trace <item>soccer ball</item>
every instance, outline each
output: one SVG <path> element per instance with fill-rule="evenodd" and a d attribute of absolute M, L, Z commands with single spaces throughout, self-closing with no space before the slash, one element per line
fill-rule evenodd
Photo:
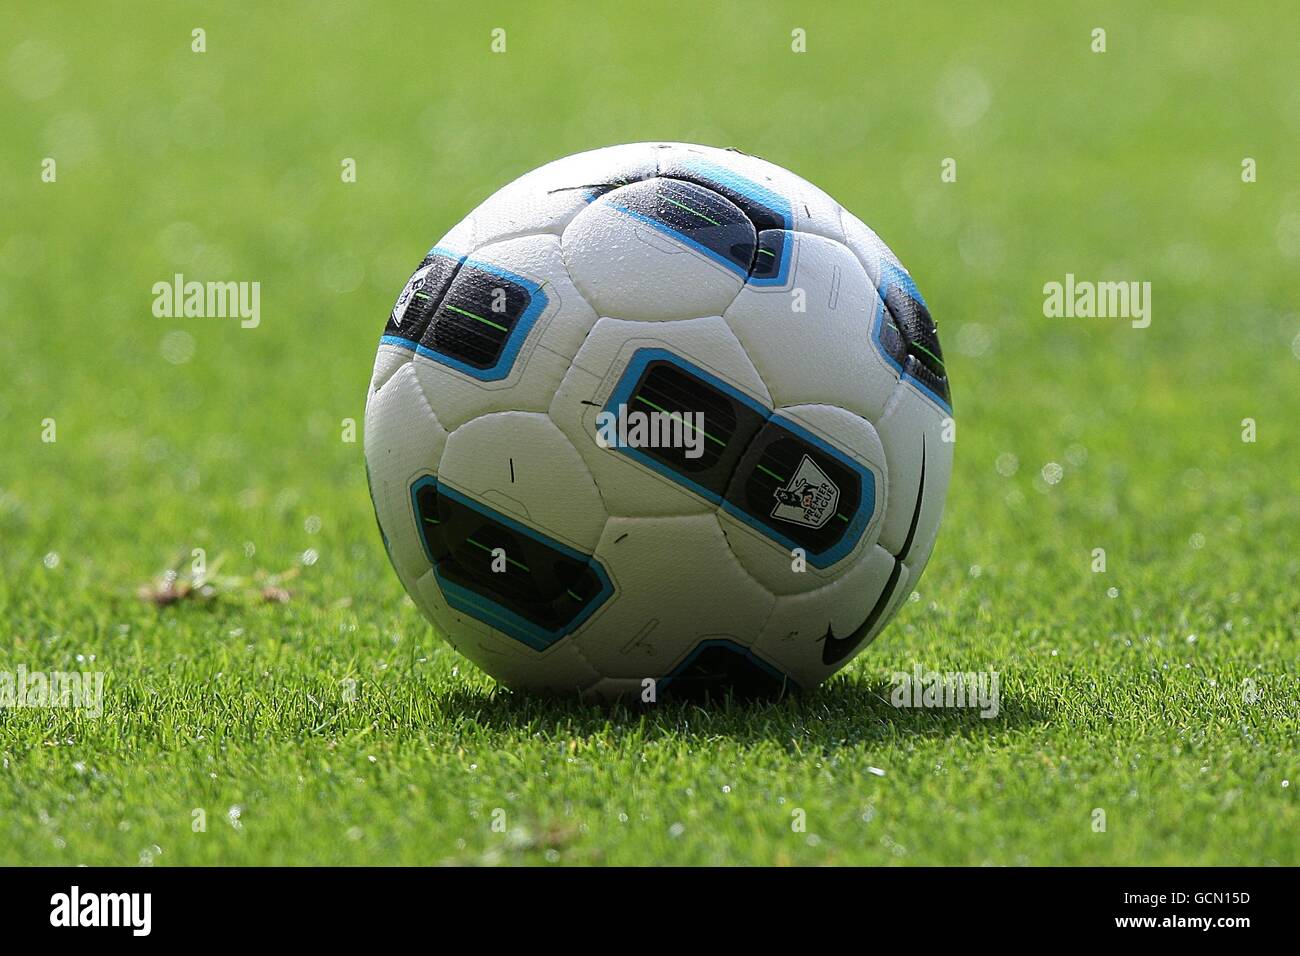
<path fill-rule="evenodd" d="M 430 250 L 397 297 L 381 339 L 366 406 L 365 451 L 372 498 L 390 560 L 411 598 L 459 651 L 509 687 L 610 697 L 729 691 L 745 695 L 814 687 L 872 641 L 913 590 L 935 542 L 951 470 L 953 436 L 948 384 L 934 323 L 910 276 L 876 234 L 822 191 L 780 167 L 744 153 L 691 145 L 646 143 L 609 147 L 560 159 L 523 176 L 487 199 Z"/>

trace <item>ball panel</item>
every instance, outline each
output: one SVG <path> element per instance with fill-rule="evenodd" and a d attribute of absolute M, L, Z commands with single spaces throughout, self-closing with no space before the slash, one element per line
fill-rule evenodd
<path fill-rule="evenodd" d="M 909 383 L 899 384 L 876 428 L 890 465 L 891 480 L 879 540 L 882 546 L 908 561 L 923 565 L 937 535 L 952 469 L 953 443 L 947 431 L 948 414 Z"/>
<path fill-rule="evenodd" d="M 418 378 L 445 425 L 451 429 L 488 412 L 510 410 L 545 411 L 577 350 L 596 317 L 569 280 L 559 253 L 559 242 L 554 236 L 532 236 L 481 248 L 466 262 L 474 268 L 472 279 L 459 286 L 459 277 L 469 275 L 463 267 L 449 286 L 448 297 L 435 308 L 452 330 L 442 339 L 435 337 L 437 325 L 431 323 L 412 355 Z M 495 346 L 491 353 L 460 347 L 463 342 Z M 483 328 L 483 333 L 464 340 L 462 330 Z M 530 289 L 526 303 L 517 295 L 521 286 Z"/>
<path fill-rule="evenodd" d="M 605 410 L 639 353 L 655 350 L 688 357 L 692 363 L 758 403 L 768 404 L 770 400 L 758 374 L 722 318 L 714 317 L 655 324 L 601 318 L 590 332 L 556 394 L 548 412 L 587 463 L 601 493 L 607 512 L 612 515 L 639 516 L 703 513 L 713 510 L 714 505 L 687 489 L 663 471 L 643 463 L 619 448 L 603 447 L 598 440 L 598 416 Z M 709 416 L 705 410 L 705 429 L 709 429 Z"/>
<path fill-rule="evenodd" d="M 564 257 L 575 285 L 601 316 L 641 320 L 668 320 L 722 314 L 742 286 L 756 247 L 756 233 L 742 211 L 718 194 L 694 185 L 654 178 L 607 192 L 576 216 L 563 232 Z"/>
<path fill-rule="evenodd" d="M 410 362 L 412 353 L 406 349 L 381 343 L 378 349 L 372 373 L 370 387 L 370 393 L 376 392 L 391 379 L 398 369 Z"/>
<path fill-rule="evenodd" d="M 410 497 L 410 485 L 417 477 L 435 472 L 447 442 L 448 434 L 426 402 L 416 378 L 414 369 L 409 363 L 400 367 L 378 391 L 372 393 L 367 404 L 363 443 L 372 498 L 378 519 L 392 563 L 409 591 L 413 580 L 429 567 L 421 544 Z"/>
<path fill-rule="evenodd" d="M 456 611 L 447 604 L 432 571 L 428 571 L 416 581 L 411 592 L 421 609 L 453 647 L 496 680 L 510 687 L 560 695 L 579 693 L 593 685 L 601 676 L 583 658 L 578 647 L 570 642 L 561 642 L 543 651 L 529 649 L 514 639 L 474 618 Z"/>
<path fill-rule="evenodd" d="M 723 315 L 762 377 L 777 405 L 837 404 L 871 421 L 880 416 L 899 376 L 872 344 L 873 322 L 878 321 L 882 304 L 859 263 L 844 245 L 818 236 L 792 235 L 793 265 L 789 290 L 747 285 Z"/>
<path fill-rule="evenodd" d="M 755 650 L 765 655 L 803 686 L 812 687 L 826 679 L 870 643 L 870 634 L 853 635 L 868 619 L 877 603 L 884 599 L 885 605 L 872 629 L 877 633 L 887 620 L 889 608 L 897 599 L 898 580 L 891 580 L 896 562 L 883 548 L 873 544 L 835 580 L 811 592 L 779 596 L 769 617 L 754 644 Z"/>
<path fill-rule="evenodd" d="M 873 286 L 879 288 L 882 283 L 885 269 L 889 267 L 903 269 L 902 264 L 883 240 L 859 218 L 847 210 L 841 209 L 841 222 L 845 237 L 844 242 L 863 266 Z"/>
<path fill-rule="evenodd" d="M 448 437 L 439 468 L 440 481 L 576 549 L 590 553 L 597 541 L 607 518 L 596 486 L 581 457 L 556 425 L 545 414 L 510 411 L 481 416 L 453 430 Z"/>
<path fill-rule="evenodd" d="M 474 234 L 478 244 L 482 245 L 520 236 L 542 233 L 561 234 L 567 224 L 597 196 L 620 185 L 652 177 L 655 170 L 655 150 L 652 144 L 631 144 L 591 150 L 550 162 L 526 174 L 499 190 L 477 207 L 467 219 L 474 223 Z"/>
<path fill-rule="evenodd" d="M 471 497 L 440 478 L 425 477 L 412 486 L 412 494 L 424 546 L 440 592 L 450 608 L 500 631 L 527 649 L 544 652 L 584 625 L 613 594 L 613 586 L 603 568 L 592 556 L 494 506 L 492 502 Z"/>
<path fill-rule="evenodd" d="M 411 360 L 416 345 L 427 328 L 433 310 L 421 312 L 424 300 L 416 294 L 442 297 L 454 276 L 457 264 L 473 250 L 473 223 L 468 218 L 457 225 L 433 246 L 405 283 L 386 321 L 371 380 L 371 391 L 376 391 L 402 365 Z"/>
<path fill-rule="evenodd" d="M 773 594 L 791 594 L 820 589 L 843 574 L 876 542 L 885 510 L 890 478 L 885 451 L 871 423 L 841 408 L 824 405 L 783 407 L 776 412 L 776 422 L 791 422 L 858 464 L 871 483 L 854 501 L 835 482 L 840 472 L 832 467 L 830 456 L 816 447 L 804 446 L 797 450 L 802 455 L 805 447 L 813 464 L 831 481 L 839 499 L 832 514 L 813 514 L 813 519 L 825 518 L 824 528 L 837 530 L 841 537 L 777 540 L 770 531 L 756 527 L 752 519 L 736 510 L 724 508 L 718 516 L 732 550 L 743 567 Z M 765 485 L 764 508 L 776 512 L 782 500 L 775 490 L 788 491 L 803 462 L 791 462 L 772 477 L 777 489 Z M 802 529 L 788 519 L 771 522 L 788 535 L 797 535 Z M 802 547 L 804 559 L 795 563 L 791 547 Z M 824 541 L 819 559 L 815 542 Z M 794 523 L 805 516 L 794 514 Z"/>
<path fill-rule="evenodd" d="M 666 144 L 657 151 L 659 175 L 686 179 L 721 191 L 729 197 L 749 197 L 752 204 L 746 207 L 760 229 L 792 230 L 842 241 L 844 235 L 839 204 L 819 188 L 786 169 L 761 158 L 738 151 L 682 144 Z"/>
<path fill-rule="evenodd" d="M 572 636 L 584 656 L 603 676 L 621 678 L 657 677 L 670 673 L 702 639 L 725 639 L 747 647 L 769 613 L 774 599 L 739 567 L 729 549 L 714 515 L 609 519 L 594 553 L 614 582 L 616 593 L 583 630 Z"/>
<path fill-rule="evenodd" d="M 936 325 L 924 300 L 910 275 L 893 253 L 876 234 L 846 211 L 843 215 L 846 226 L 847 244 L 862 264 L 877 292 L 882 304 L 873 328 L 873 342 L 880 355 L 905 380 L 910 380 L 920 390 L 930 395 L 939 406 L 951 412 L 951 397 Z"/>
<path fill-rule="evenodd" d="M 457 257 L 464 257 L 472 254 L 478 245 L 488 244 L 479 239 L 473 218 L 471 215 L 463 220 L 446 233 L 431 249 L 440 249 Z"/>
<path fill-rule="evenodd" d="M 716 702 L 730 698 L 774 700 L 798 690 L 801 686 L 792 677 L 752 648 L 742 647 L 725 638 L 711 638 L 700 642 L 666 675 L 650 680 L 643 678 L 604 678 L 590 687 L 583 696 L 595 700 L 639 699 L 649 704 L 663 697 Z"/>

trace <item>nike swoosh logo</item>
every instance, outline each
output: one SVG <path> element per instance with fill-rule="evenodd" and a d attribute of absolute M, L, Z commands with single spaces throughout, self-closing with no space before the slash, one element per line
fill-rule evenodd
<path fill-rule="evenodd" d="M 875 625 L 889 604 L 901 573 L 902 563 L 896 558 L 889 578 L 876 603 L 862 624 L 845 637 L 836 638 L 830 623 L 823 641 L 822 660 L 824 665 L 836 665 L 849 656 L 858 646 Z"/>
<path fill-rule="evenodd" d="M 908 556 L 913 542 L 923 504 L 926 460 L 926 450 L 923 436 L 922 459 L 918 492 L 908 532 L 899 554 L 894 557 L 894 565 L 889 578 L 878 599 L 862 624 L 845 637 L 836 638 L 830 623 L 823 639 L 822 662 L 828 666 L 836 665 L 851 655 L 866 636 L 871 632 L 892 600 L 902 569 L 902 559 Z"/>
<path fill-rule="evenodd" d="M 917 528 L 923 502 L 926 464 L 926 446 L 923 434 L 922 457 L 917 498 L 907 535 L 896 560 L 903 560 L 908 558 Z"/>

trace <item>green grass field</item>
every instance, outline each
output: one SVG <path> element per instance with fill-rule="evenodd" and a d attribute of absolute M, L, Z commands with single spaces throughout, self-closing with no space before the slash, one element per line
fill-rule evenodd
<path fill-rule="evenodd" d="M 1300 166 L 1299 18 L 1284 4 L 1081 4 L 1072 12 L 1029 2 L 991 7 L 717 4 L 695 12 L 633 0 L 603 6 L 414 4 L 384 12 L 360 3 L 7 5 L 0 25 L 0 671 L 103 670 L 103 716 L 67 709 L 0 708 L 0 864 L 694 863 L 883 864 L 1299 864 L 1300 530 Z M 549 159 L 596 146 L 655 138 L 739 147 L 811 178 L 879 231 L 914 273 L 940 324 L 960 428 L 945 525 L 919 593 L 871 648 L 815 695 L 773 704 L 628 710 L 530 700 L 498 688 L 430 630 L 387 565 L 367 494 L 360 441 L 344 441 L 344 419 L 360 421 L 375 345 L 393 298 L 428 246 L 495 188 Z M 938 670 L 998 670 L 1003 684 L 1000 716 L 889 706 L 889 675 L 919 663 Z M 174 275 L 261 282 L 261 324 L 153 317 L 151 287 Z M 1126 320 L 1044 318 L 1042 285 L 1065 277 L 1151 281 L 1152 326 L 1134 330 Z M 137 593 L 201 547 L 215 594 L 160 606 Z M 492 28 L 507 29 L 507 53 L 490 52 Z M 793 28 L 807 30 L 807 53 L 791 52 Z M 1093 28 L 1106 28 L 1106 53 L 1091 52 Z M 957 182 L 940 181 L 946 157 L 957 160 Z M 191 52 L 191 30 L 202 27 L 207 52 Z M 357 182 L 341 181 L 343 159 L 356 160 Z"/>

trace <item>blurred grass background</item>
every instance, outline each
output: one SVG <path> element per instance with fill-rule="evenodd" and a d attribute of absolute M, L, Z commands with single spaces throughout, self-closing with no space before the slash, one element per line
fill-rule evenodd
<path fill-rule="evenodd" d="M 0 709 L 0 863 L 502 861 L 1300 863 L 1295 802 L 1300 463 L 1294 440 L 1300 381 L 1299 15 L 1286 3 L 956 7 L 940 4 L 713 4 L 679 9 L 632 0 L 615 4 L 120 3 L 7 5 L 0 15 L 0 505 L 0 668 L 106 669 L 106 716 Z M 512 699 L 441 644 L 407 601 L 384 558 L 365 489 L 360 445 L 341 441 L 343 419 L 360 421 L 375 344 L 392 300 L 426 248 L 494 189 L 541 163 L 582 149 L 653 138 L 740 147 L 808 177 L 873 226 L 910 268 L 940 324 L 960 431 L 945 528 L 917 599 L 852 667 L 817 697 L 764 710 L 669 710 L 647 718 Z M 995 722 L 889 709 L 872 695 L 915 660 L 940 669 L 996 668 L 1009 712 Z M 288 604 L 264 604 L 235 585 L 214 601 L 155 609 L 135 589 L 195 547 L 240 579 L 298 568 Z M 180 272 L 188 278 L 261 282 L 261 325 L 152 316 L 152 286 Z M 1078 279 L 1151 281 L 1153 323 L 1042 317 L 1044 282 Z M 1110 807 L 1107 834 L 1090 832 L 1092 808 Z M 499 805 L 512 820 L 506 839 L 487 825 Z M 808 834 L 790 832 L 794 806 L 809 810 Z M 207 808 L 209 833 L 191 833 L 192 809 Z M 1107 549 L 1107 573 L 1089 573 L 1095 547 Z M 807 53 L 790 52 L 793 28 L 807 30 Z M 957 159 L 957 182 L 940 182 L 943 158 Z M 495 27 L 506 29 L 507 53 L 489 51 Z M 342 159 L 356 159 L 357 182 L 341 182 Z M 1242 183 L 1243 158 L 1258 163 L 1258 182 Z M 1245 417 L 1257 421 L 1258 442 L 1240 440 Z M 191 52 L 192 29 L 206 30 L 206 53 Z M 57 182 L 41 181 L 44 158 L 57 161 Z M 1106 53 L 1091 52 L 1095 27 L 1106 29 Z M 359 681 L 358 701 L 340 698 L 344 680 Z M 45 418 L 56 420 L 57 442 L 40 441 Z M 1264 696 L 1243 702 L 1246 679 Z"/>

